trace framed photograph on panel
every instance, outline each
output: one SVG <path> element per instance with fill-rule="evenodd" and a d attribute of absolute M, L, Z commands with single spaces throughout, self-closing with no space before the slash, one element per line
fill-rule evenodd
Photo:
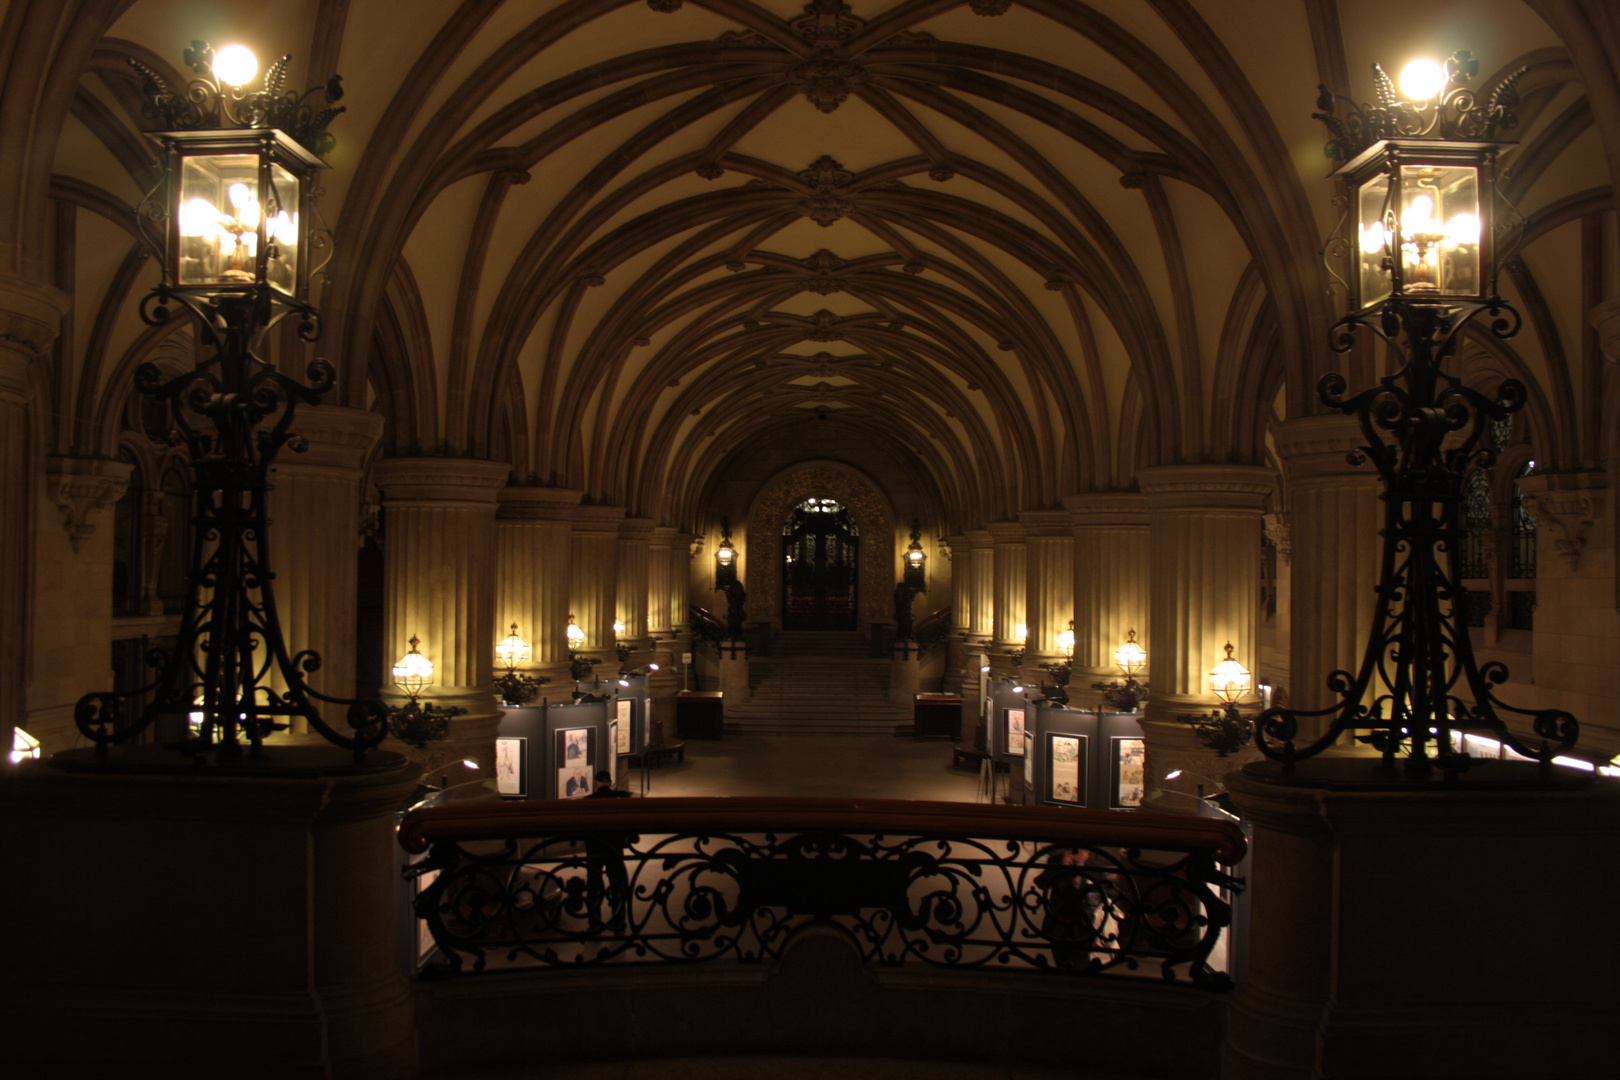
<path fill-rule="evenodd" d="M 1026 786 L 1033 786 L 1033 773 L 1035 757 L 1035 734 L 1026 728 L 1023 735 L 1023 756 L 1025 757 L 1024 774 Z"/>
<path fill-rule="evenodd" d="M 1116 736 L 1111 739 L 1112 761 L 1109 808 L 1139 808 L 1145 791 L 1145 743 L 1141 737 Z"/>
<path fill-rule="evenodd" d="M 527 737 L 498 737 L 495 741 L 495 774 L 498 794 L 504 797 L 521 798 L 527 796 Z"/>
<path fill-rule="evenodd" d="M 583 798 L 589 795 L 592 789 L 592 773 L 587 767 L 562 768 L 558 772 L 558 798 Z"/>
<path fill-rule="evenodd" d="M 631 699 L 619 699 L 616 703 L 616 735 L 614 741 L 616 755 L 629 755 L 632 751 L 632 729 L 633 703 Z"/>
<path fill-rule="evenodd" d="M 592 729 L 588 728 L 561 729 L 557 732 L 558 746 L 558 768 L 573 767 L 583 767 L 588 769 L 592 767 L 591 740 Z"/>
<path fill-rule="evenodd" d="M 1026 712 L 1023 708 L 1005 708 L 1003 712 L 1006 754 L 1021 757 L 1024 753 L 1024 739 Z"/>
<path fill-rule="evenodd" d="M 1071 805 L 1084 805 L 1086 801 L 1087 753 L 1087 737 L 1083 735 L 1049 732 L 1047 737 L 1048 789 L 1046 796 L 1049 802 Z"/>

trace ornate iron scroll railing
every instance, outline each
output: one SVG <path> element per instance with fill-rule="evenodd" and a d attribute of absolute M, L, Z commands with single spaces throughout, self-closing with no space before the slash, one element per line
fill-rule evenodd
<path fill-rule="evenodd" d="M 400 842 L 407 851 L 427 855 L 405 871 L 419 882 L 415 911 L 431 934 L 439 955 L 422 971 L 425 978 L 507 969 L 580 967 L 619 963 L 689 963 L 723 958 L 753 963 L 776 959 L 799 928 L 830 923 L 846 929 L 867 962 L 1096 975 L 1139 972 L 1219 991 L 1232 983 L 1211 965 L 1211 954 L 1232 916 L 1228 900 L 1243 884 L 1222 869 L 1242 858 L 1246 840 L 1231 823 L 1146 812 L 1083 811 L 892 800 L 752 798 L 654 799 L 464 805 L 413 810 L 401 823 Z M 622 878 L 611 866 L 614 852 L 624 861 Z"/>

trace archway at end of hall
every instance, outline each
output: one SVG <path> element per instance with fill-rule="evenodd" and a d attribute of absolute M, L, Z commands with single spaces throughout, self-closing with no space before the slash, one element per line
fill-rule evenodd
<path fill-rule="evenodd" d="M 858 581 L 854 584 L 855 612 L 841 625 L 855 628 L 892 619 L 889 603 L 895 574 L 894 516 L 888 502 L 875 483 L 854 468 L 835 463 L 819 462 L 799 464 L 768 481 L 755 499 L 749 515 L 748 591 L 750 620 L 784 627 L 784 530 L 792 532 L 794 511 L 810 499 L 831 500 L 845 513 L 851 536 L 857 537 Z"/>

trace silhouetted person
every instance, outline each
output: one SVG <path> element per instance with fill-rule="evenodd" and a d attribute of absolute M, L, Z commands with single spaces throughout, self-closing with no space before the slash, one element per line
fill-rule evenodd
<path fill-rule="evenodd" d="M 741 583 L 734 579 L 725 586 L 724 591 L 727 597 L 727 631 L 729 640 L 738 640 L 743 638 L 743 623 L 746 617 L 744 605 L 746 598 L 746 593 Z"/>
<path fill-rule="evenodd" d="M 896 641 L 913 639 L 914 621 L 912 610 L 913 599 L 920 590 L 902 580 L 896 585 L 894 593 L 894 617 L 897 623 L 895 637 Z"/>
<path fill-rule="evenodd" d="M 588 922 L 594 928 L 602 926 L 599 911 L 605 892 L 612 909 L 608 923 L 609 929 L 622 930 L 625 924 L 624 914 L 629 898 L 629 879 L 622 851 L 631 841 L 630 834 L 619 832 L 598 832 L 586 836 L 586 851 Z M 628 798 L 630 793 L 613 788 L 611 775 L 605 769 L 595 773 L 595 789 L 586 799 Z M 604 891 L 604 875 L 607 880 Z"/>

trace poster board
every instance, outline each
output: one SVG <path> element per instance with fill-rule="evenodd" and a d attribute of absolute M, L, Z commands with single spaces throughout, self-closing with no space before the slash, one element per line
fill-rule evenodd
<path fill-rule="evenodd" d="M 612 742 L 615 748 L 614 756 L 627 756 L 633 753 L 635 743 L 633 725 L 634 702 L 627 698 L 621 698 L 616 701 L 615 719 L 610 723 L 610 730 L 613 734 Z"/>
<path fill-rule="evenodd" d="M 1011 756 L 1023 757 L 1025 753 L 1025 742 L 1024 737 L 1027 720 L 1027 711 L 1024 706 L 1004 707 L 1002 711 L 1002 744 L 1005 748 L 1005 753 Z"/>
<path fill-rule="evenodd" d="M 1058 805 L 1087 806 L 1089 768 L 1089 736 L 1075 732 L 1053 732 L 1046 733 L 1044 762 L 1046 781 L 1041 801 Z"/>
<path fill-rule="evenodd" d="M 558 729 L 555 734 L 557 773 L 557 798 L 582 798 L 588 796 L 593 789 L 592 777 L 596 768 L 596 730 L 592 727 L 567 727 Z"/>
<path fill-rule="evenodd" d="M 1141 737 L 1114 735 L 1109 738 L 1109 809 L 1135 809 L 1140 807 L 1145 793 L 1145 742 Z"/>
<path fill-rule="evenodd" d="M 528 791 L 528 737 L 498 736 L 495 741 L 495 776 L 498 794 L 504 798 L 526 798 Z"/>

